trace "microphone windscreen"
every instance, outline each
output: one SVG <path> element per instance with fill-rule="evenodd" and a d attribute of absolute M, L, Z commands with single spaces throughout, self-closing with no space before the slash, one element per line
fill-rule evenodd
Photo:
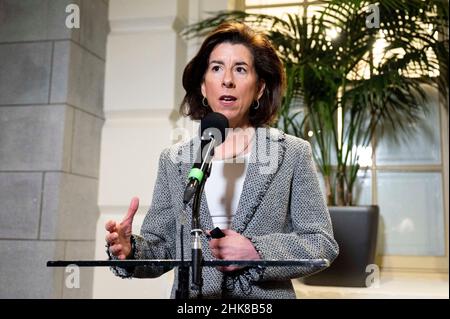
<path fill-rule="evenodd" d="M 210 140 L 210 136 L 213 136 L 216 141 L 217 141 L 216 146 L 222 143 L 225 139 L 228 132 L 227 128 L 229 127 L 228 119 L 222 114 L 217 112 L 209 112 L 201 121 L 201 126 L 200 124 L 201 132 L 201 137 L 204 142 Z"/>

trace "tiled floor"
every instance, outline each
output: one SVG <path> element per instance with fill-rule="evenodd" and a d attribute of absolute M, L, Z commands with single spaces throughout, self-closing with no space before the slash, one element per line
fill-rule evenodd
<path fill-rule="evenodd" d="M 329 286 L 319 286 L 305 285 L 299 280 L 293 280 L 295 291 L 296 289 L 297 298 L 301 299 L 318 298 L 327 298 L 338 299 L 343 298 L 347 299 L 364 298 L 376 299 L 380 298 L 385 299 L 434 298 L 449 298 L 449 279 L 448 274 L 424 273 L 398 273 L 386 272 L 381 274 L 380 282 L 378 287 L 374 286 L 367 288 L 333 287 Z"/>

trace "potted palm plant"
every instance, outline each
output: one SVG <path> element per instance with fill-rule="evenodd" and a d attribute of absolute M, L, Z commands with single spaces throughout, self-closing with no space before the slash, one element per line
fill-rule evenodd
<path fill-rule="evenodd" d="M 261 29 L 271 40 L 284 63 L 287 76 L 287 88 L 277 125 L 286 132 L 309 140 L 313 147 L 313 155 L 318 169 L 323 179 L 324 189 L 333 223 L 336 239 L 340 246 L 340 254 L 331 267 L 321 273 L 306 279 L 307 283 L 365 287 L 367 283 L 366 266 L 375 262 L 375 247 L 377 239 L 378 206 L 356 207 L 355 185 L 359 173 L 365 169 L 360 162 L 361 152 L 368 149 L 375 153 L 377 139 L 389 128 L 397 137 L 411 129 L 410 123 L 418 120 L 425 110 L 425 85 L 439 86 L 441 94 L 447 94 L 448 80 L 448 39 L 441 37 L 448 28 L 448 2 L 440 0 L 380 0 L 373 4 L 369 1 L 353 0 L 333 0 L 327 2 L 321 11 L 312 16 L 287 15 L 282 18 L 276 16 L 246 13 L 241 11 L 220 12 L 210 18 L 190 26 L 183 33 L 188 36 L 201 36 L 225 20 L 239 20 Z"/>

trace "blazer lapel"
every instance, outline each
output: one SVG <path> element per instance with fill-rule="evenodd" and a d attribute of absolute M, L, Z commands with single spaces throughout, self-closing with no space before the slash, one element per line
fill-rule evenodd
<path fill-rule="evenodd" d="M 239 233 L 243 233 L 256 211 L 269 187 L 283 160 L 286 148 L 285 141 L 285 134 L 279 130 L 267 128 L 257 128 L 255 135 L 256 139 L 252 149 L 245 179 L 237 210 L 232 222 L 232 229 Z"/>

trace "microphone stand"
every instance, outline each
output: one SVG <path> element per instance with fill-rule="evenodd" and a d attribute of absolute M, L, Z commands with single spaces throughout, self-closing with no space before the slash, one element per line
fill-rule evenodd
<path fill-rule="evenodd" d="M 184 242 L 183 238 L 184 234 L 184 227 L 185 223 L 184 220 L 181 224 L 180 233 L 181 255 L 181 264 L 178 268 L 178 285 L 177 289 L 175 293 L 175 298 L 178 299 L 188 299 L 189 295 L 189 290 L 188 286 L 189 280 L 189 267 L 187 263 L 185 263 L 184 256 Z"/>
<path fill-rule="evenodd" d="M 201 174 L 192 176 L 196 179 L 191 180 L 186 188 L 183 201 L 185 210 L 187 204 L 194 195 L 194 199 L 192 213 L 192 225 L 191 229 L 192 241 L 191 255 L 192 263 L 192 289 L 198 291 L 197 297 L 202 299 L 202 288 L 203 284 L 202 273 L 203 260 L 201 242 L 201 236 L 203 232 L 200 226 L 200 203 L 205 183 L 210 174 L 212 165 L 211 160 L 214 154 L 215 141 L 214 137 L 210 135 L 211 142 L 208 147 L 205 158 L 198 170 Z M 181 257 L 182 262 L 178 269 L 178 287 L 176 291 L 176 299 L 186 299 L 189 295 L 188 287 L 189 275 L 189 267 L 184 260 L 184 245 L 183 236 L 185 223 L 183 222 L 180 229 Z"/>
<path fill-rule="evenodd" d="M 202 298 L 202 288 L 203 284 L 202 271 L 203 260 L 201 242 L 201 238 L 200 236 L 204 233 L 200 227 L 200 204 L 202 195 L 206 181 L 209 176 L 211 171 L 212 164 L 213 163 L 209 162 L 206 167 L 205 175 L 199 186 L 196 191 L 194 198 L 192 216 L 192 228 L 191 232 L 192 238 L 192 247 L 191 251 L 192 257 L 192 289 L 198 291 L 197 298 L 200 299 Z"/>

